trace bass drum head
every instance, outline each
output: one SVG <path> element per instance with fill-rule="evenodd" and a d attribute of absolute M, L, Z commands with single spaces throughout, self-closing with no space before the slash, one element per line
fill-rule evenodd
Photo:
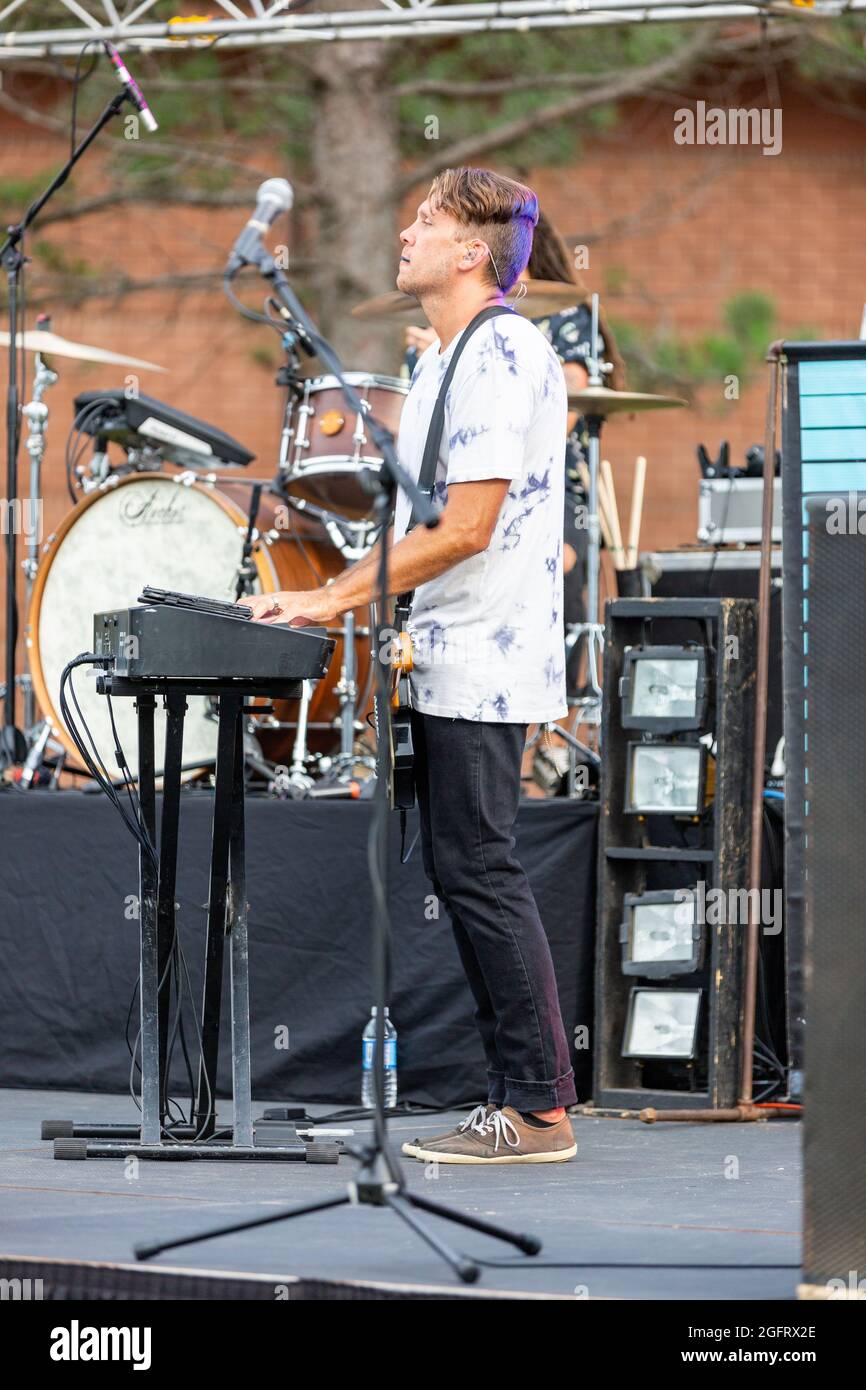
<path fill-rule="evenodd" d="M 93 614 L 135 604 L 145 584 L 232 601 L 247 527 L 243 510 L 213 486 L 201 482 L 183 483 L 168 475 L 134 474 L 105 489 L 91 494 L 72 511 L 46 546 L 31 604 L 27 640 L 35 691 L 41 710 L 77 765 L 82 761 L 60 716 L 59 694 L 62 671 L 70 658 L 93 649 Z M 118 775 L 106 697 L 97 692 L 93 667 L 78 667 L 73 677 L 79 704 L 100 755 L 112 777 Z M 189 697 L 184 732 L 184 768 L 196 769 L 215 761 L 217 727 L 206 697 Z M 135 700 L 123 696 L 112 701 L 120 742 L 133 776 L 139 771 Z M 157 772 L 162 772 L 165 720 L 158 700 L 156 719 Z M 263 556 L 259 588 L 271 589 Z"/>

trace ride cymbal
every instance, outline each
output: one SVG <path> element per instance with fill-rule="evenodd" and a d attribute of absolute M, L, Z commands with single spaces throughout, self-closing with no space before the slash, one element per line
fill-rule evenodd
<path fill-rule="evenodd" d="M 19 333 L 16 338 L 18 348 L 48 356 L 58 356 L 97 363 L 135 367 L 165 374 L 168 369 L 148 361 L 67 340 L 52 332 L 44 330 L 30 330 L 23 334 Z M 8 347 L 10 343 L 9 332 L 0 332 L 0 347 Z"/>
<path fill-rule="evenodd" d="M 642 393 L 623 391 L 616 391 L 603 386 L 588 386 L 580 390 L 568 393 L 568 404 L 571 409 L 577 409 L 585 416 L 608 416 L 612 414 L 625 414 L 658 409 L 686 407 L 689 403 L 682 399 Z"/>

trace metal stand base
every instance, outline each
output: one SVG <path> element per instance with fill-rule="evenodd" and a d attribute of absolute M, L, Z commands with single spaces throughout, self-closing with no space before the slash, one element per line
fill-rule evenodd
<path fill-rule="evenodd" d="M 526 1255 L 538 1254 L 542 1244 L 535 1236 L 509 1231 L 481 1218 L 461 1212 L 407 1189 L 401 1178 L 393 1177 L 393 1168 L 380 1149 L 361 1152 L 361 1166 L 355 1179 L 343 1194 L 337 1194 L 258 1218 L 211 1229 L 198 1235 L 183 1236 L 167 1242 L 138 1244 L 134 1252 L 138 1260 L 145 1260 L 162 1252 L 199 1241 L 293 1219 L 308 1214 L 349 1205 L 367 1205 L 389 1208 L 448 1264 L 464 1283 L 473 1283 L 479 1278 L 480 1268 L 472 1259 L 457 1252 L 420 1222 L 415 1215 L 416 1209 L 510 1244 Z"/>
<path fill-rule="evenodd" d="M 339 1161 L 338 1144 L 301 1141 L 294 1127 L 253 1124 L 251 1095 L 248 940 L 245 861 L 243 720 L 245 699 L 250 695 L 277 697 L 297 693 L 297 682 L 263 680 L 255 689 L 233 683 L 208 684 L 208 692 L 217 698 L 219 713 L 204 982 L 199 1018 L 200 1058 L 195 1095 L 188 1125 L 169 1124 L 169 1045 L 170 967 L 176 946 L 175 895 L 180 812 L 183 733 L 187 696 L 201 692 L 199 681 L 128 681 L 107 675 L 99 678 L 102 692 L 137 699 L 141 817 L 152 845 L 157 845 L 155 734 L 154 721 L 157 694 L 163 697 L 167 713 L 158 857 L 139 850 L 140 881 L 141 1117 L 139 1125 L 85 1124 L 46 1120 L 42 1137 L 54 1139 L 55 1159 L 122 1158 L 133 1154 L 148 1160 L 241 1159 L 247 1162 Z M 230 990 L 233 1121 L 231 1128 L 217 1126 L 216 1087 L 224 961 L 227 953 Z"/>

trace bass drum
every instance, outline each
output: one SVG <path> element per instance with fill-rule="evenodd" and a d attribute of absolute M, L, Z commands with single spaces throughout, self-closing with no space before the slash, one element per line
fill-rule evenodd
<path fill-rule="evenodd" d="M 248 521 L 251 481 L 219 480 L 218 484 L 184 475 L 138 474 L 110 481 L 76 506 L 46 543 L 29 612 L 26 637 L 35 693 L 43 714 L 77 766 L 81 759 L 58 711 L 62 670 L 73 656 L 93 649 L 93 613 L 134 605 L 145 584 L 233 601 Z M 295 516 L 278 496 L 263 491 L 253 552 L 256 592 L 313 589 L 345 568 L 342 557 L 313 522 Z M 310 706 L 311 748 L 332 751 L 338 746 L 336 686 L 341 674 L 342 642 L 339 637 L 327 676 L 315 683 Z M 189 697 L 184 732 L 184 767 L 190 775 L 215 761 L 217 727 L 211 703 L 206 697 Z M 113 775 L 116 765 L 106 698 L 97 692 L 92 668 L 78 668 L 74 680 L 80 707 L 104 763 Z M 122 697 L 112 701 L 120 741 L 133 775 L 137 777 L 137 723 L 133 699 Z M 286 762 L 292 739 L 285 728 L 267 732 L 266 756 Z M 369 637 L 357 638 L 358 689 L 366 689 L 370 664 Z M 274 711 L 281 727 L 295 720 L 299 702 L 280 702 Z M 158 760 L 164 745 L 164 717 L 157 708 L 156 741 Z M 358 625 L 369 625 L 368 610 L 357 610 Z"/>

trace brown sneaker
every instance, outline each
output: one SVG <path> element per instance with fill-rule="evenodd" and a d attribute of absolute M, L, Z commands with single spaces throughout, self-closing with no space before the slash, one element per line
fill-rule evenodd
<path fill-rule="evenodd" d="M 401 1152 L 407 1156 L 418 1157 L 418 1148 L 429 1149 L 445 1141 L 449 1142 L 472 1130 L 477 1126 L 484 1123 L 489 1115 L 495 1111 L 498 1107 L 489 1102 L 485 1104 L 479 1104 L 455 1127 L 450 1130 L 425 1139 L 417 1137 L 411 1142 L 405 1142 L 402 1146 Z"/>
<path fill-rule="evenodd" d="M 493 1113 L 447 1142 L 431 1147 L 417 1146 L 414 1157 L 422 1161 L 435 1161 L 444 1163 L 481 1164 L 544 1163 L 565 1161 L 576 1155 L 577 1149 L 569 1117 L 541 1129 L 528 1124 L 516 1110 L 506 1107 Z"/>

